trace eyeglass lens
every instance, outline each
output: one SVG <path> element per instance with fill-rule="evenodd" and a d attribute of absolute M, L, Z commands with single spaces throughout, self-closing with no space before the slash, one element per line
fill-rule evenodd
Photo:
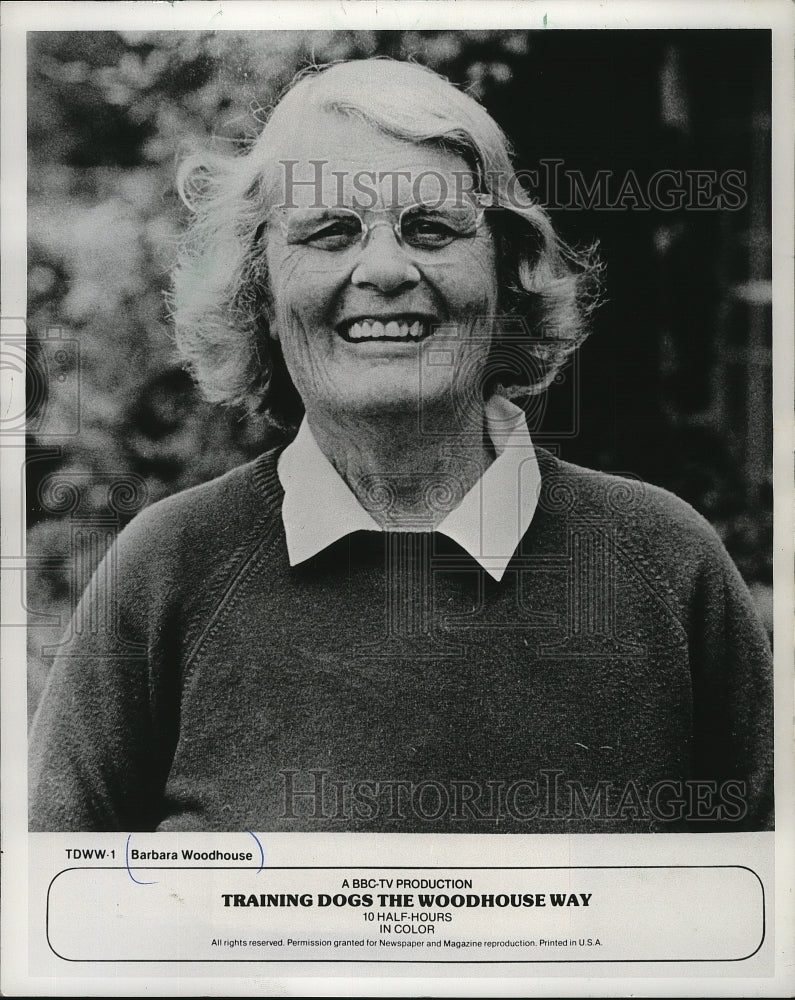
<path fill-rule="evenodd" d="M 395 225 L 395 230 L 401 244 L 418 250 L 437 250 L 448 246 L 456 240 L 474 236 L 477 231 L 480 215 L 479 210 L 469 202 L 445 202 L 438 205 L 419 204 L 408 206 L 402 210 Z M 379 225 L 394 225 L 386 221 L 366 224 L 357 212 L 348 208 L 311 208 L 293 211 L 283 219 L 283 227 L 288 243 L 305 245 L 329 251 L 347 249 L 361 242 L 365 233 Z"/>

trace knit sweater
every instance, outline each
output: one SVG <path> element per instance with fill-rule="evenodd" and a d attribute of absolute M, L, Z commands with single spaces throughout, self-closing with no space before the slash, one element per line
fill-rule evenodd
<path fill-rule="evenodd" d="M 235 830 L 537 833 L 768 829 L 772 824 L 772 674 L 770 650 L 745 586 L 712 528 L 688 505 L 660 488 L 579 468 L 537 449 L 543 485 L 535 517 L 499 584 L 461 549 L 441 535 L 357 532 L 297 567 L 287 563 L 276 449 L 216 480 L 150 506 L 122 532 L 85 594 L 74 620 L 83 623 L 57 657 L 31 731 L 30 828 L 51 831 Z"/>

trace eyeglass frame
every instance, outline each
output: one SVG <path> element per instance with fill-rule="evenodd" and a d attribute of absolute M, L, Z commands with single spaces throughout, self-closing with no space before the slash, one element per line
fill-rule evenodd
<path fill-rule="evenodd" d="M 424 249 L 434 252 L 448 248 L 455 239 L 441 248 L 418 248 L 404 242 L 402 234 L 402 222 L 406 212 L 419 207 L 438 208 L 454 199 L 448 199 L 440 202 L 414 202 L 403 207 L 396 221 L 391 223 L 385 220 L 368 224 L 357 209 L 350 206 L 336 206 L 328 210 L 356 216 L 361 224 L 361 234 L 357 240 L 344 250 L 363 249 L 372 230 L 380 226 L 388 226 L 393 230 L 397 243 L 402 249 L 414 252 Z M 495 208 L 496 204 L 492 195 L 484 194 L 472 194 L 477 205 L 475 223 L 475 232 L 470 236 L 456 238 L 473 238 L 481 224 L 487 208 Z M 365 210 L 370 213 L 385 213 L 394 210 L 395 205 L 381 208 L 369 208 Z M 257 229 L 255 238 L 258 242 L 264 233 L 267 222 L 263 222 Z M 283 235 L 287 236 L 287 222 L 281 217 L 278 223 Z M 285 206 L 274 206 L 269 214 L 272 215 Z M 328 250 L 324 252 L 341 252 Z"/>

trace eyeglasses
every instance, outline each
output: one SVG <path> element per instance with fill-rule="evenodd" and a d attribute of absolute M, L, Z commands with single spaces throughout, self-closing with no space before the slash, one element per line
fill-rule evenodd
<path fill-rule="evenodd" d="M 305 246 L 328 252 L 338 252 L 365 245 L 370 233 L 379 226 L 387 226 L 393 229 L 399 245 L 412 251 L 433 252 L 442 250 L 461 240 L 471 239 L 476 235 L 483 218 L 485 207 L 491 203 L 488 196 L 478 196 L 478 201 L 461 200 L 430 204 L 416 203 L 403 207 L 395 221 L 385 219 L 369 223 L 355 210 L 348 207 L 295 209 L 281 215 L 278 220 L 283 234 L 288 244 Z M 393 208 L 367 210 L 367 214 L 396 212 Z"/>

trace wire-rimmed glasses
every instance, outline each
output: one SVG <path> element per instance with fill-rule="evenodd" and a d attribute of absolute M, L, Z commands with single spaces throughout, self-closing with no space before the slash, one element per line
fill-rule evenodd
<path fill-rule="evenodd" d="M 468 240 L 475 237 L 482 222 L 485 209 L 492 203 L 488 196 L 476 196 L 476 200 L 462 199 L 428 203 L 414 203 L 406 206 L 366 210 L 362 213 L 351 207 L 318 207 L 275 210 L 278 223 L 287 244 L 308 247 L 327 252 L 341 252 L 364 246 L 373 230 L 379 226 L 389 226 L 393 231 L 399 246 L 410 251 L 432 253 L 443 250 L 462 240 Z M 393 219 L 382 218 L 370 223 L 364 217 L 391 214 Z"/>

